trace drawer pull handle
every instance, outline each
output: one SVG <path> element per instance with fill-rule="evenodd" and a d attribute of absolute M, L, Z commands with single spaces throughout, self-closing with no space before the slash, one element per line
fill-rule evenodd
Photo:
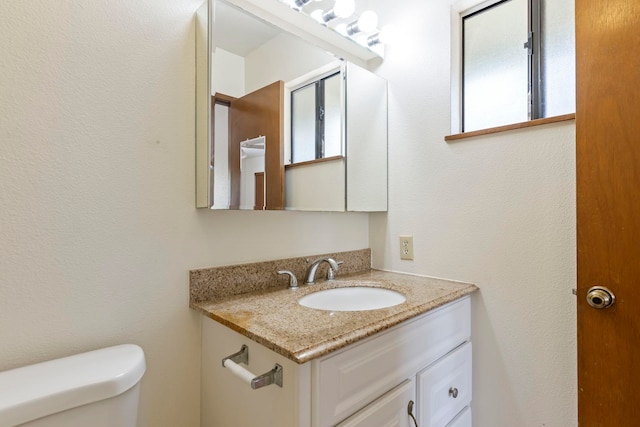
<path fill-rule="evenodd" d="M 416 427 L 418 427 L 418 424 L 416 419 L 413 413 L 414 401 L 410 400 L 407 408 L 407 412 L 409 416 L 412 420 L 415 426 Z"/>
<path fill-rule="evenodd" d="M 454 398 L 454 399 L 458 397 L 458 393 L 459 393 L 457 388 L 453 387 L 451 387 L 448 392 L 449 396 Z"/>
<path fill-rule="evenodd" d="M 248 366 L 248 347 L 244 344 L 240 351 L 221 360 L 224 368 L 228 370 L 249 385 L 255 390 L 272 384 L 275 384 L 282 388 L 283 380 L 283 367 L 276 363 L 275 366 L 272 370 L 261 375 L 257 376 L 242 366 L 240 366 L 240 362 Z"/>

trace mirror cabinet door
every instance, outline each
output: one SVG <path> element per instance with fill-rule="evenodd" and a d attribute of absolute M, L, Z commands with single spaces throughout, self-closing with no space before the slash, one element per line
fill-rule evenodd
<path fill-rule="evenodd" d="M 346 73 L 347 99 L 346 104 L 348 123 L 346 130 L 347 148 L 347 211 L 387 211 L 387 81 L 367 70 L 347 62 Z"/>
<path fill-rule="evenodd" d="M 258 17 L 237 6 L 256 3 L 252 0 L 207 0 L 198 11 L 196 18 L 197 102 L 196 125 L 196 206 L 214 209 L 276 209 L 322 211 L 386 211 L 387 176 L 386 135 L 386 81 L 363 68 L 337 59 L 341 51 L 328 52 L 266 21 L 267 15 Z M 268 88 L 278 87 L 276 93 Z"/>
<path fill-rule="evenodd" d="M 196 208 L 209 208 L 212 203 L 210 192 L 211 181 L 210 177 L 212 161 L 210 144 L 211 138 L 211 111 L 210 66 L 211 62 L 210 53 L 211 18 L 210 20 L 211 0 L 206 0 L 195 13 L 196 38 L 195 42 L 196 76 L 196 183 Z"/>

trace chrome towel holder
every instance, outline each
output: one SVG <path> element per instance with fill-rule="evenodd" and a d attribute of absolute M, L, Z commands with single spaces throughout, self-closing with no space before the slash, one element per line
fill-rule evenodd
<path fill-rule="evenodd" d="M 251 386 L 252 389 L 258 389 L 273 384 L 282 387 L 283 381 L 283 367 L 277 363 L 272 370 L 261 375 L 257 376 L 239 364 L 249 365 L 249 350 L 247 345 L 242 345 L 240 351 L 222 359 L 222 366 Z"/>

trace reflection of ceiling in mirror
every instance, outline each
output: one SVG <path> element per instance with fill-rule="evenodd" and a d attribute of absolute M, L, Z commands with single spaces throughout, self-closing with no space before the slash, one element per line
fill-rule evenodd
<path fill-rule="evenodd" d="M 214 31 L 214 39 L 215 45 L 227 51 L 243 57 L 263 44 L 279 34 L 280 30 L 264 22 L 249 14 L 219 0 L 215 4 Z"/>

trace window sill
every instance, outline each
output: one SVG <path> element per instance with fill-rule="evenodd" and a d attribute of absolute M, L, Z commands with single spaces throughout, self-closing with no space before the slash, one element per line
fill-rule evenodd
<path fill-rule="evenodd" d="M 536 126 L 565 121 L 574 120 L 576 115 L 572 113 L 570 114 L 562 115 L 539 119 L 507 125 L 462 133 L 445 136 L 444 140 L 448 142 L 468 138 L 502 132 L 519 129 Z"/>
<path fill-rule="evenodd" d="M 339 156 L 335 156 L 317 159 L 306 161 L 296 163 L 288 164 L 285 165 L 285 169 L 289 169 L 301 166 L 305 166 L 315 164 L 326 162 L 329 162 L 343 159 L 343 155 L 337 155 Z"/>

